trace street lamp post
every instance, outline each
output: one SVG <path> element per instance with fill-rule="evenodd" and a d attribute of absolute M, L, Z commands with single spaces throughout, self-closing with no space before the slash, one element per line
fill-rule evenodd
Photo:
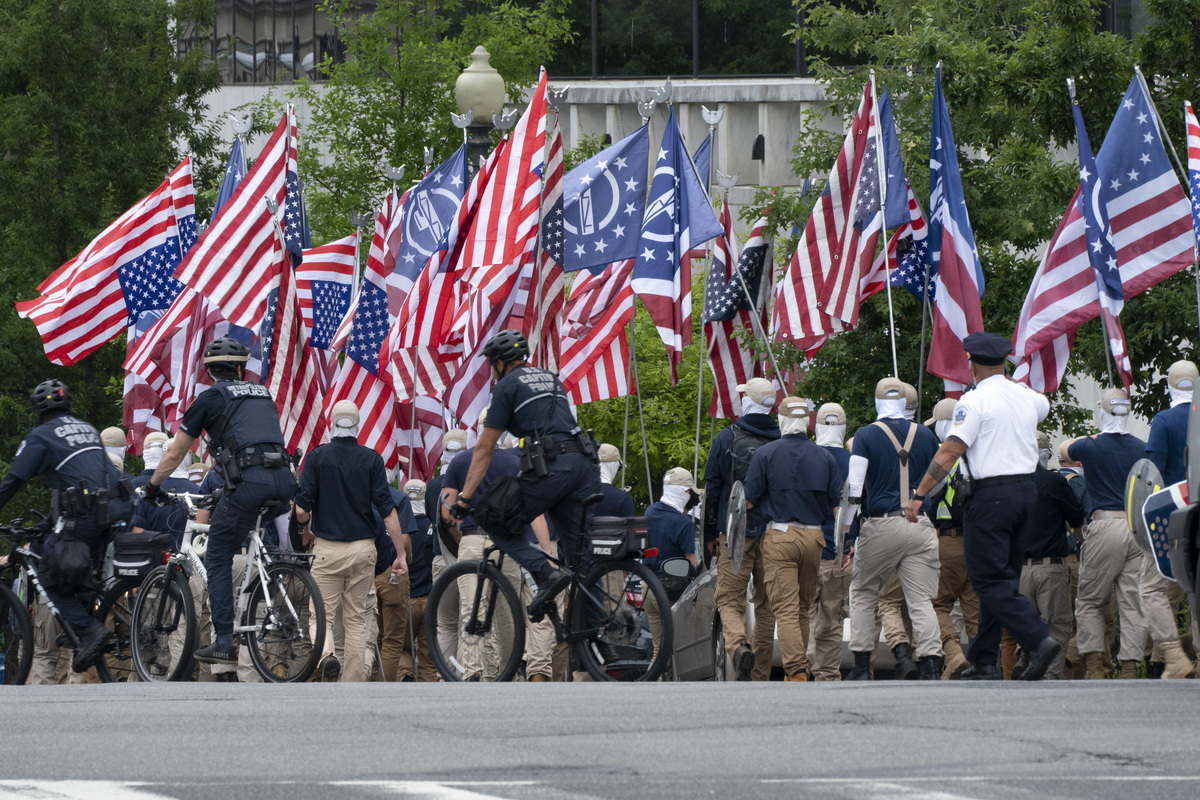
<path fill-rule="evenodd" d="M 455 101 L 462 115 L 471 115 L 466 126 L 466 137 L 471 169 L 477 169 L 479 160 L 488 153 L 492 145 L 489 134 L 493 127 L 493 116 L 501 113 L 506 99 L 506 93 L 503 78 L 489 63 L 490 53 L 482 46 L 478 46 L 471 55 L 472 62 L 457 79 L 455 86 Z"/>

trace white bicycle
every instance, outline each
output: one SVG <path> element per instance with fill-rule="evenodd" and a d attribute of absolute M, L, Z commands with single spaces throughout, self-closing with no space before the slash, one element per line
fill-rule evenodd
<path fill-rule="evenodd" d="M 299 682 L 309 679 L 320 658 L 326 633 L 323 599 L 308 570 L 309 557 L 276 551 L 263 543 L 261 527 L 264 516 L 278 506 L 274 502 L 260 509 L 249 537 L 244 574 L 236 594 L 234 636 L 248 650 L 252 664 L 266 682 Z M 143 681 L 178 681 L 187 679 L 192 673 L 199 632 L 196 605 L 188 579 L 194 577 L 207 586 L 207 572 L 203 560 L 206 543 L 197 540 L 197 534 L 207 535 L 209 526 L 195 521 L 196 511 L 214 509 L 219 496 L 166 493 L 168 497 L 186 505 L 189 517 L 180 549 L 148 574 L 139 589 L 132 616 L 132 653 L 135 668 Z"/>

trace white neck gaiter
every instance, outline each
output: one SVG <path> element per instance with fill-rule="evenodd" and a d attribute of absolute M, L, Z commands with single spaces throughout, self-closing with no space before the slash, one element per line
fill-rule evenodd
<path fill-rule="evenodd" d="M 661 502 L 675 509 L 681 513 L 684 513 L 689 497 L 689 492 L 688 488 L 684 486 L 670 485 L 664 484 Z"/>
<path fill-rule="evenodd" d="M 1050 449 L 1038 449 L 1038 462 L 1040 467 L 1044 468 L 1048 468 L 1050 458 L 1052 454 Z"/>
<path fill-rule="evenodd" d="M 754 401 L 748 397 L 743 396 L 741 400 L 742 405 L 741 412 L 742 415 L 753 414 L 771 414 L 771 407 L 762 405 Z"/>
<path fill-rule="evenodd" d="M 423 498 L 410 498 L 410 504 L 412 512 L 415 516 L 420 516 L 425 514 L 425 504 Z"/>
<path fill-rule="evenodd" d="M 114 455 L 123 461 L 126 454 L 126 448 L 115 446 L 105 446 L 104 449 L 108 455 Z M 1190 392 L 1189 394 L 1189 400 L 1190 398 Z"/>
<path fill-rule="evenodd" d="M 914 421 L 915 419 L 917 409 L 915 407 L 911 407 L 911 408 L 906 405 L 904 413 L 904 418 L 908 421 Z"/>
<path fill-rule="evenodd" d="M 164 451 L 161 444 L 155 443 L 144 449 L 143 456 L 144 465 L 146 470 L 156 469 L 161 461 Z"/>
<path fill-rule="evenodd" d="M 794 417 L 780 417 L 779 422 L 780 430 L 782 435 L 805 434 L 807 427 L 807 417 L 798 418 Z"/>
<path fill-rule="evenodd" d="M 1101 433 L 1123 434 L 1127 433 L 1127 415 L 1117 416 L 1101 410 Z"/>
<path fill-rule="evenodd" d="M 887 419 L 905 419 L 906 409 L 906 401 L 903 397 L 898 399 L 877 399 L 874 401 L 878 420 Z"/>
<path fill-rule="evenodd" d="M 846 424 L 836 425 L 826 425 L 818 422 L 815 427 L 816 439 L 816 444 L 820 446 L 844 448 L 844 441 L 846 428 Z"/>
<path fill-rule="evenodd" d="M 1180 389 L 1173 387 L 1168 387 L 1170 398 L 1170 407 L 1192 402 L 1193 397 L 1193 389 Z"/>
<path fill-rule="evenodd" d="M 335 425 L 331 432 L 331 438 L 345 438 L 350 437 L 357 438 L 358 432 L 358 425 L 348 426 Z"/>
<path fill-rule="evenodd" d="M 619 462 L 600 462 L 600 477 L 603 484 L 613 485 L 613 482 L 621 466 Z"/>

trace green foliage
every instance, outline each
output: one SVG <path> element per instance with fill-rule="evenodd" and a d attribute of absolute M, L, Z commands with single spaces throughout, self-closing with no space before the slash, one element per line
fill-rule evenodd
<path fill-rule="evenodd" d="M 66 381 L 75 395 L 75 413 L 101 427 L 121 423 L 120 379 L 124 342 L 113 342 L 74 367 L 60 368 L 49 365 L 33 324 L 16 316 L 14 302 L 36 297 L 36 285 L 75 254 L 138 199 L 156 187 L 187 150 L 198 154 L 202 175 L 215 143 L 211 126 L 203 126 L 204 96 L 219 84 L 219 74 L 198 50 L 178 59 L 172 32 L 186 25 L 207 26 L 212 20 L 216 5 L 198 0 L 0 0 L 0 151 L 0 309 L 0 458 L 9 459 L 33 421 L 27 398 L 35 383 L 52 376 Z M 45 501 L 36 490 L 26 490 L 9 508 L 14 515 Z"/>
<path fill-rule="evenodd" d="M 326 79 L 322 84 L 303 83 L 293 94 L 305 100 L 313 115 L 301 134 L 300 168 L 306 182 L 306 199 L 314 243 L 344 236 L 350 229 L 349 214 L 374 207 L 389 184 L 383 173 L 384 164 L 407 165 L 409 176 L 419 176 L 425 147 L 433 147 L 437 161 L 446 158 L 462 143 L 462 132 L 452 126 L 450 114 L 457 111 L 453 95 L 454 80 L 469 63 L 469 53 L 481 43 L 491 54 L 490 64 L 505 78 L 510 100 L 518 103 L 522 89 L 537 81 L 538 67 L 548 61 L 556 45 L 571 38 L 570 30 L 560 16 L 566 0 L 545 0 L 535 3 L 480 4 L 455 0 L 438 4 L 436 11 L 426 3 L 409 0 L 385 0 L 370 4 L 375 10 L 363 12 L 354 0 L 327 0 L 324 7 L 343 28 L 348 58 L 338 65 L 328 58 L 321 67 Z"/>

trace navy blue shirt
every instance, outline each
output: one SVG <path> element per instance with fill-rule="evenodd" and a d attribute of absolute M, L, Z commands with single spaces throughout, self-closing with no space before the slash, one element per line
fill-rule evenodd
<path fill-rule="evenodd" d="M 886 513 L 903 509 L 909 498 L 900 498 L 900 464 L 896 448 L 884 432 L 873 424 L 861 427 L 854 434 L 852 455 L 866 457 L 868 464 L 861 511 L 865 515 Z M 939 446 L 937 436 L 922 425 L 916 425 L 917 431 L 910 450 L 908 466 L 910 492 L 918 486 Z M 906 440 L 910 424 L 907 420 L 885 419 L 883 423 L 891 429 L 902 446 Z M 929 502 L 928 497 L 920 511 L 928 511 Z"/>
<path fill-rule="evenodd" d="M 735 435 L 734 426 L 765 440 L 777 440 L 780 436 L 780 430 L 775 419 L 768 414 L 744 414 L 737 418 L 734 423 L 718 432 L 710 447 L 704 473 L 705 511 L 703 530 L 705 541 L 712 541 L 725 531 L 728 512 L 728 502 L 732 486 L 732 459 L 730 451 Z M 748 525 L 747 536 L 758 536 L 762 530 L 750 530 Z"/>
<path fill-rule="evenodd" d="M 1090 509 L 1090 502 L 1087 491 L 1087 481 L 1085 476 L 1073 468 L 1062 467 L 1058 471 L 1067 481 L 1080 504 L 1086 512 Z"/>
<path fill-rule="evenodd" d="M 472 500 L 480 499 L 493 481 L 505 476 L 517 476 L 520 471 L 520 459 L 513 451 L 496 448 L 485 474 L 474 494 Z M 462 490 L 471 465 L 475 448 L 472 447 L 455 456 L 446 471 L 442 489 Z M 459 531 L 468 532 L 476 530 L 480 527 L 473 517 L 467 516 L 459 522 Z M 492 413 L 489 409 L 488 421 L 490 422 Z"/>
<path fill-rule="evenodd" d="M 792 522 L 815 526 L 833 521 L 836 507 L 840 500 L 843 483 L 835 458 L 824 449 L 812 443 L 804 433 L 785 435 L 758 448 L 751 461 L 744 486 L 747 503 L 754 503 L 755 511 L 761 512 L 763 521 Z"/>
<path fill-rule="evenodd" d="M 409 535 L 413 539 L 414 559 L 416 550 L 415 535 L 419 532 L 419 527 L 411 508 L 409 498 L 401 491 L 389 486 L 388 490 L 394 504 L 394 508 L 397 513 L 399 526 L 402 533 Z M 383 519 L 376 508 L 372 508 L 376 525 L 375 530 L 377 557 L 387 554 L 393 562 L 397 556 L 394 546 L 384 524 Z M 390 562 L 384 566 L 377 561 L 376 568 L 376 576 L 381 574 L 391 567 Z M 409 562 L 410 581 L 412 574 L 412 563 Z"/>
<path fill-rule="evenodd" d="M 414 516 L 418 532 L 411 535 L 412 543 L 412 557 L 409 563 L 410 589 L 410 597 L 421 597 L 429 595 L 432 585 L 432 563 L 437 539 L 428 516 L 422 514 Z"/>
<path fill-rule="evenodd" d="M 353 437 L 338 437 L 310 452 L 305 459 L 294 504 L 312 514 L 311 530 L 317 537 L 334 541 L 357 541 L 375 538 L 377 532 L 372 509 L 382 518 L 387 516 L 395 505 L 390 491 L 382 458 L 372 449 L 359 444 Z"/>
<path fill-rule="evenodd" d="M 434 533 L 433 540 L 433 555 L 442 555 L 442 545 L 439 533 L 440 507 L 440 495 L 443 489 L 444 475 L 440 475 L 435 477 L 427 483 L 424 503 L 426 517 L 429 521 Z"/>
<path fill-rule="evenodd" d="M 159 507 L 145 500 L 138 500 L 130 525 L 147 530 L 170 534 L 173 548 L 180 548 L 188 519 L 187 508 L 183 502 L 175 503 Z M 189 479 L 169 477 L 163 480 L 161 487 L 165 491 L 175 493 L 199 493 L 199 489 Z"/>
<path fill-rule="evenodd" d="M 644 560 L 645 564 L 661 576 L 661 563 L 670 558 L 684 557 L 695 552 L 695 526 L 691 517 L 662 502 L 658 501 L 650 505 L 645 515 L 650 536 L 651 547 L 658 548 L 658 555 Z"/>
<path fill-rule="evenodd" d="M 628 517 L 636 516 L 635 507 L 632 497 L 626 492 L 612 485 L 602 483 L 600 489 L 603 499 L 594 506 L 594 515 L 599 516 Z"/>
<path fill-rule="evenodd" d="M 849 464 L 851 453 L 843 447 L 822 446 L 822 448 L 833 456 L 839 471 L 839 486 L 844 488 L 845 482 L 848 475 Z M 835 529 L 834 520 L 830 519 L 822 525 L 825 539 L 825 543 L 822 553 L 822 560 L 834 560 Z"/>
<path fill-rule="evenodd" d="M 1103 433 L 1093 438 L 1084 438 L 1072 443 L 1068 449 L 1070 460 L 1081 462 L 1088 480 L 1088 497 L 1091 504 L 1088 513 L 1098 510 L 1125 510 L 1124 495 L 1128 474 L 1134 463 L 1145 456 L 1146 443 L 1129 433 L 1121 434 Z"/>
<path fill-rule="evenodd" d="M 1158 468 L 1167 487 L 1186 479 L 1186 466 L 1184 458 L 1184 452 L 1187 442 L 1187 434 L 1190 403 L 1181 404 L 1156 414 L 1152 422 L 1150 433 L 1146 445 L 1146 455 Z"/>
<path fill-rule="evenodd" d="M 147 469 L 131 479 L 131 484 L 133 488 L 139 488 L 148 484 L 155 471 L 154 469 Z"/>

